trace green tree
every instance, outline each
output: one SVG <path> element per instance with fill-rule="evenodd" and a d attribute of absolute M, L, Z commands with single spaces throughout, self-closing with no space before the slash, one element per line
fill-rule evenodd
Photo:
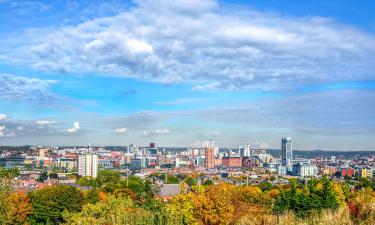
<path fill-rule="evenodd" d="M 167 179 L 167 183 L 170 184 L 178 184 L 179 183 L 179 179 L 175 176 L 168 176 Z"/>
<path fill-rule="evenodd" d="M 48 179 L 48 175 L 47 171 L 42 171 L 39 176 L 37 180 L 39 182 L 43 182 Z"/>
<path fill-rule="evenodd" d="M 120 175 L 117 171 L 101 170 L 103 171 L 99 171 L 98 177 L 96 179 L 98 186 L 106 192 L 110 192 L 111 193 L 116 189 L 120 187 Z"/>
<path fill-rule="evenodd" d="M 262 182 L 257 186 L 264 192 L 265 191 L 268 191 L 272 189 L 272 184 L 266 181 Z"/>
<path fill-rule="evenodd" d="M 213 185 L 214 184 L 212 180 L 208 179 L 207 179 L 203 182 L 203 185 L 209 186 L 207 185 Z"/>
<path fill-rule="evenodd" d="M 5 223 L 5 219 L 6 215 L 5 216 L 6 211 L 6 207 L 7 203 L 6 202 L 6 198 L 11 194 L 11 190 L 10 186 L 4 185 L 3 185 L 1 181 L 0 186 L 0 224 L 4 224 Z"/>
<path fill-rule="evenodd" d="M 76 183 L 81 186 L 84 186 L 96 188 L 98 187 L 98 184 L 95 178 L 89 176 L 85 176 L 78 179 Z"/>
<path fill-rule="evenodd" d="M 6 169 L 0 168 L 0 178 L 3 184 L 4 183 L 6 185 L 10 185 L 13 179 L 19 176 L 20 173 L 18 168 L 12 168 Z"/>
<path fill-rule="evenodd" d="M 62 214 L 64 210 L 71 212 L 78 212 L 81 210 L 84 198 L 82 192 L 78 189 L 71 186 L 61 185 L 55 186 L 47 187 L 34 191 L 29 194 L 34 211 L 30 218 L 34 224 L 46 224 L 59 223 L 63 222 L 63 218 Z"/>
<path fill-rule="evenodd" d="M 89 203 L 90 204 L 94 204 L 100 201 L 99 191 L 96 189 L 94 190 L 88 190 L 84 192 L 84 202 L 85 204 Z"/>
<path fill-rule="evenodd" d="M 184 182 L 185 180 L 185 184 L 186 183 L 191 187 L 197 184 L 196 180 L 193 178 L 189 176 L 190 177 L 185 178 Z"/>
<path fill-rule="evenodd" d="M 339 204 L 334 191 L 333 189 L 333 185 L 329 178 L 326 176 L 325 175 L 322 179 L 322 189 L 320 193 L 322 200 L 322 206 L 325 208 L 334 209 L 338 208 Z"/>
<path fill-rule="evenodd" d="M 144 187 L 144 183 L 143 179 L 140 178 L 136 176 L 129 176 L 126 180 L 122 182 L 122 186 L 125 187 L 129 188 L 136 193 L 139 193 L 143 191 Z"/>
<path fill-rule="evenodd" d="M 58 179 L 58 174 L 56 173 L 50 173 L 49 175 L 49 179 Z"/>

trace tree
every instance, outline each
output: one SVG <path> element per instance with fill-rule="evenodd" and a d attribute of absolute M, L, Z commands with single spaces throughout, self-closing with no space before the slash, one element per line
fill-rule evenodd
<path fill-rule="evenodd" d="M 272 184 L 266 181 L 262 182 L 257 186 L 264 192 L 265 191 L 268 191 L 272 189 Z"/>
<path fill-rule="evenodd" d="M 184 179 L 185 183 L 186 183 L 191 187 L 195 185 L 197 184 L 195 183 L 197 183 L 195 179 L 190 176 L 186 178 L 185 177 L 185 181 Z"/>
<path fill-rule="evenodd" d="M 320 193 L 322 200 L 322 206 L 325 208 L 335 209 L 338 208 L 339 204 L 336 198 L 336 197 L 335 193 L 333 189 L 333 185 L 331 181 L 329 180 L 327 176 L 324 176 L 322 179 L 322 189 Z"/>
<path fill-rule="evenodd" d="M 48 175 L 47 171 L 42 171 L 39 176 L 37 180 L 39 182 L 43 182 L 48 179 Z"/>
<path fill-rule="evenodd" d="M 14 168 L 4 169 L 0 168 L 0 178 L 5 185 L 10 185 L 12 181 L 15 177 L 18 177 L 20 173 L 18 168 Z"/>
<path fill-rule="evenodd" d="M 84 203 L 86 204 L 90 203 L 88 204 L 94 204 L 100 201 L 99 191 L 97 190 L 88 190 L 84 192 Z"/>
<path fill-rule="evenodd" d="M 103 171 L 99 171 L 98 178 L 97 176 L 96 181 L 99 187 L 105 191 L 108 192 L 112 193 L 114 190 L 120 186 L 120 175 L 117 171 L 101 170 Z"/>
<path fill-rule="evenodd" d="M 135 197 L 135 192 L 133 191 L 129 188 L 121 188 L 114 190 L 113 195 L 116 197 L 130 197 L 131 199 L 135 199 L 136 195 Z"/>
<path fill-rule="evenodd" d="M 179 179 L 175 176 L 167 176 L 167 184 L 178 184 L 179 183 Z"/>
<path fill-rule="evenodd" d="M 208 179 L 206 179 L 203 183 L 203 185 L 207 185 L 205 186 L 209 185 L 213 185 L 214 184 L 212 180 Z"/>
<path fill-rule="evenodd" d="M 7 204 L 5 200 L 6 200 L 7 196 L 11 193 L 11 188 L 7 185 L 3 185 L 1 181 L 0 186 L 0 224 L 4 224 L 6 204 Z"/>
<path fill-rule="evenodd" d="M 139 225 L 154 224 L 155 216 L 152 212 L 146 210 L 135 206 L 131 199 L 127 197 L 123 197 L 117 198 L 111 195 L 108 195 L 105 201 L 101 201 L 94 204 L 89 204 L 84 206 L 81 212 L 71 213 L 65 213 L 64 217 L 68 224 L 74 225 L 87 224 L 105 225 L 114 224 L 126 224 Z"/>
<path fill-rule="evenodd" d="M 5 214 L 4 223 L 7 224 L 25 224 L 28 217 L 33 211 L 32 204 L 31 206 L 30 200 L 26 193 L 23 191 L 17 191 L 9 194 L 9 195 L 5 200 Z"/>
<path fill-rule="evenodd" d="M 74 187 L 70 186 L 62 185 L 57 186 L 46 187 L 32 192 L 31 191 L 30 196 L 31 202 L 34 209 L 31 219 L 34 223 L 41 223 L 45 224 L 54 223 L 60 223 L 63 221 L 62 212 L 65 210 L 69 212 L 78 212 L 81 210 L 84 198 L 80 190 Z"/>
<path fill-rule="evenodd" d="M 95 178 L 89 176 L 85 176 L 78 179 L 76 183 L 81 186 L 84 186 L 96 188 L 98 187 L 98 184 Z"/>
<path fill-rule="evenodd" d="M 168 222 L 172 224 L 188 224 L 195 225 L 200 224 L 198 220 L 196 218 L 194 214 L 194 206 L 192 201 L 193 195 L 193 193 L 188 193 L 186 194 L 181 194 L 174 197 L 172 199 L 166 206 L 166 210 L 168 214 Z"/>
<path fill-rule="evenodd" d="M 130 176 L 126 179 L 128 180 L 123 181 L 121 186 L 123 187 L 127 187 L 134 191 L 135 193 L 139 193 L 143 191 L 144 187 L 144 181 L 140 178 L 136 176 Z"/>
<path fill-rule="evenodd" d="M 49 175 L 49 179 L 58 179 L 58 174 L 56 173 L 50 173 Z"/>

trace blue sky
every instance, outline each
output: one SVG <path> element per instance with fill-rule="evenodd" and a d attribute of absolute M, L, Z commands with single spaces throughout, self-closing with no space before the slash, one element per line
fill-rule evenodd
<path fill-rule="evenodd" d="M 171 0 L 99 1 L 32 1 L 0 0 L 0 132 L 0 144 L 7 145 L 35 144 L 44 145 L 119 145 L 156 143 L 161 146 L 202 146 L 207 139 L 213 137 L 218 146 L 233 147 L 250 143 L 260 143 L 271 148 L 279 148 L 281 136 L 293 136 L 295 149 L 357 150 L 375 150 L 375 73 L 375 17 L 374 13 L 375 5 L 372 1 L 315 1 L 311 2 L 266 0 L 262 1 Z"/>

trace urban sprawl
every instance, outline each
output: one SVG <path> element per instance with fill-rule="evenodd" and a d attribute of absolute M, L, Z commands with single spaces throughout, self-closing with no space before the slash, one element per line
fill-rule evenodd
<path fill-rule="evenodd" d="M 71 185 L 80 188 L 86 188 L 77 181 L 83 177 L 97 177 L 99 172 L 103 170 L 110 170 L 118 172 L 124 180 L 131 175 L 137 176 L 143 179 L 152 178 L 152 183 L 160 188 L 159 196 L 163 198 L 169 198 L 181 192 L 179 182 L 188 174 L 195 175 L 197 184 L 204 184 L 209 183 L 213 184 L 226 183 L 237 185 L 259 184 L 266 181 L 273 185 L 288 184 L 290 178 L 298 178 L 302 181 L 327 175 L 339 182 L 351 181 L 353 185 L 361 178 L 373 179 L 375 172 L 375 156 L 370 152 L 365 156 L 360 156 L 353 158 L 338 157 L 334 155 L 327 157 L 298 158 L 293 155 L 292 138 L 281 138 L 281 150 L 275 151 L 279 154 L 270 153 L 260 145 L 253 145 L 247 144 L 236 149 L 222 149 L 216 146 L 213 140 L 207 141 L 207 146 L 203 148 L 167 148 L 157 147 L 155 143 L 150 143 L 148 147 L 141 147 L 134 145 L 119 148 L 95 147 L 54 147 L 36 146 L 22 147 L 22 151 L 15 147 L 8 149 L 3 147 L 0 162 L 0 167 L 7 169 L 15 168 L 19 169 L 19 175 L 12 185 L 14 189 L 28 191 L 58 184 Z"/>

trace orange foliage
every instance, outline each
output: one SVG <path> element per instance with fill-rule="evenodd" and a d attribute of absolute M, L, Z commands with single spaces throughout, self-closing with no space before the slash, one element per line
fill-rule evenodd
<path fill-rule="evenodd" d="M 135 192 L 128 188 L 122 188 L 120 189 L 115 189 L 113 193 L 114 196 L 117 197 L 127 197 L 125 196 L 132 198 L 133 200 L 137 197 L 136 196 Z M 101 196 L 100 199 L 102 199 Z"/>
<path fill-rule="evenodd" d="M 234 207 L 231 200 L 234 188 L 232 185 L 222 184 L 221 185 L 213 186 L 208 187 L 206 191 L 196 194 L 192 196 L 192 202 L 194 206 L 194 213 L 203 223 L 208 225 L 229 224 L 233 215 L 234 211 Z"/>
<path fill-rule="evenodd" d="M 6 213 L 5 214 L 5 220 L 6 224 L 26 224 L 26 222 L 28 215 L 32 214 L 33 210 L 30 200 L 27 194 L 23 191 L 15 191 L 17 192 L 12 192 L 5 200 Z"/>
<path fill-rule="evenodd" d="M 268 195 L 272 198 L 277 198 L 279 196 L 280 192 L 278 189 L 271 189 L 268 193 Z"/>
<path fill-rule="evenodd" d="M 100 201 L 106 201 L 107 197 L 105 192 L 101 191 L 100 190 L 99 195 Z"/>

